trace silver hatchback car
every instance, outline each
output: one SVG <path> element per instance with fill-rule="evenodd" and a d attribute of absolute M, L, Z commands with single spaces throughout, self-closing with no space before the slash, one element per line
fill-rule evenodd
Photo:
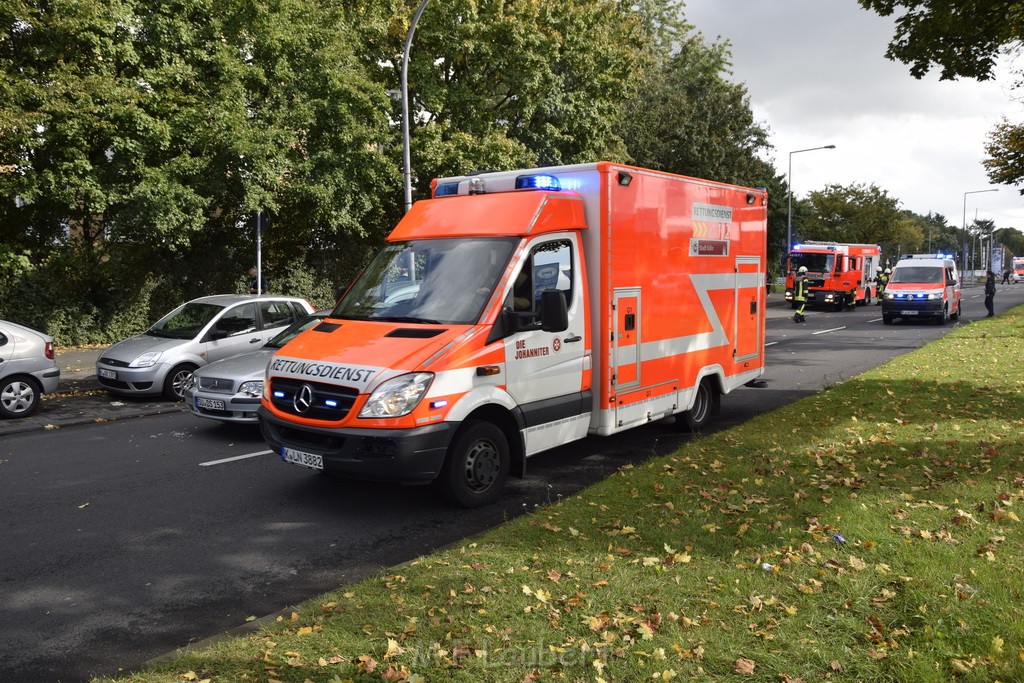
<path fill-rule="evenodd" d="M 174 309 L 143 333 L 116 343 L 101 354 L 96 365 L 97 378 L 102 386 L 115 393 L 129 395 L 162 395 L 173 400 L 183 399 L 185 386 L 197 368 L 259 348 L 273 336 L 297 320 L 313 312 L 312 305 L 298 297 L 258 295 L 217 295 L 196 299 Z"/>
<path fill-rule="evenodd" d="M 38 406 L 42 394 L 54 392 L 59 386 L 60 371 L 55 362 L 53 338 L 45 334 L 15 323 L 0 320 L 0 416 L 7 418 L 28 416 L 34 413 Z"/>
<path fill-rule="evenodd" d="M 279 333 L 258 350 L 215 362 L 194 372 L 191 380 L 187 383 L 184 396 L 187 407 L 197 416 L 225 422 L 246 423 L 256 424 L 267 364 L 274 353 L 301 333 L 319 323 L 330 311 L 317 311 L 313 315 L 303 318 Z"/>

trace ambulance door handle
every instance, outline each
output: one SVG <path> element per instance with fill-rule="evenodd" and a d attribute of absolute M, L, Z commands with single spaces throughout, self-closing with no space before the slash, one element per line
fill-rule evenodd
<path fill-rule="evenodd" d="M 578 335 L 574 335 L 574 336 L 563 339 L 564 343 L 573 343 L 581 341 L 583 339 Z"/>

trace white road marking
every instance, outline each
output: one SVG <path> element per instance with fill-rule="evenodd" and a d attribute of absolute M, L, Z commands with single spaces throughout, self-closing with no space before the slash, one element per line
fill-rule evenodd
<path fill-rule="evenodd" d="M 769 346 L 779 343 L 776 341 L 771 341 L 773 342 L 769 342 L 765 343 L 765 347 Z"/>
<path fill-rule="evenodd" d="M 270 449 L 257 452 L 213 461 L 204 462 L 199 464 L 201 466 L 210 466 L 251 458 L 274 453 Z"/>
<path fill-rule="evenodd" d="M 981 295 L 974 295 L 969 298 L 975 299 L 973 298 L 980 298 Z"/>
<path fill-rule="evenodd" d="M 883 320 L 883 318 L 875 318 L 877 319 L 872 319 L 867 322 L 874 322 Z"/>
<path fill-rule="evenodd" d="M 813 335 L 817 335 L 835 331 L 846 329 L 846 326 L 841 326 L 843 327 L 839 327 L 825 330 L 818 331 L 811 334 Z"/>

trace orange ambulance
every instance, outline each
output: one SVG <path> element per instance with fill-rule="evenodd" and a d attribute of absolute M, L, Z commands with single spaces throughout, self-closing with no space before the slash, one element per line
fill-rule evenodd
<path fill-rule="evenodd" d="M 432 199 L 416 202 L 387 238 L 387 244 L 355 281 L 329 317 L 279 350 L 269 362 L 259 416 L 263 435 L 283 461 L 352 478 L 438 484 L 451 500 L 468 507 L 495 501 L 508 475 L 524 476 L 529 456 L 592 435 L 610 435 L 674 415 L 681 426 L 699 429 L 719 407 L 719 397 L 762 376 L 764 369 L 766 230 L 767 192 L 605 162 L 519 171 L 493 172 L 435 180 Z"/>

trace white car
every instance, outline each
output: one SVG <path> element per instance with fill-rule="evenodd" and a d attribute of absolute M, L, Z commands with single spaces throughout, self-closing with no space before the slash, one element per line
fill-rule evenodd
<path fill-rule="evenodd" d="M 42 394 L 54 392 L 59 385 L 60 371 L 56 365 L 53 338 L 45 334 L 15 323 L 0 320 L 0 416 L 7 418 L 28 416 L 34 413 L 38 406 Z"/>
<path fill-rule="evenodd" d="M 301 319 L 278 334 L 258 350 L 215 362 L 195 371 L 185 388 L 184 397 L 187 406 L 196 416 L 225 422 L 246 423 L 256 423 L 266 368 L 271 356 L 280 348 L 303 332 L 319 323 L 330 311 L 319 311 L 312 315 Z"/>
<path fill-rule="evenodd" d="M 183 399 L 185 386 L 195 370 L 210 363 L 235 356 L 259 348 L 284 328 L 314 311 L 313 307 L 305 300 L 298 297 L 258 295 L 217 295 L 196 299 L 174 309 L 143 333 L 116 343 L 101 354 L 96 365 L 97 378 L 102 386 L 114 393 L 129 395 L 161 395 L 173 400 Z"/>

